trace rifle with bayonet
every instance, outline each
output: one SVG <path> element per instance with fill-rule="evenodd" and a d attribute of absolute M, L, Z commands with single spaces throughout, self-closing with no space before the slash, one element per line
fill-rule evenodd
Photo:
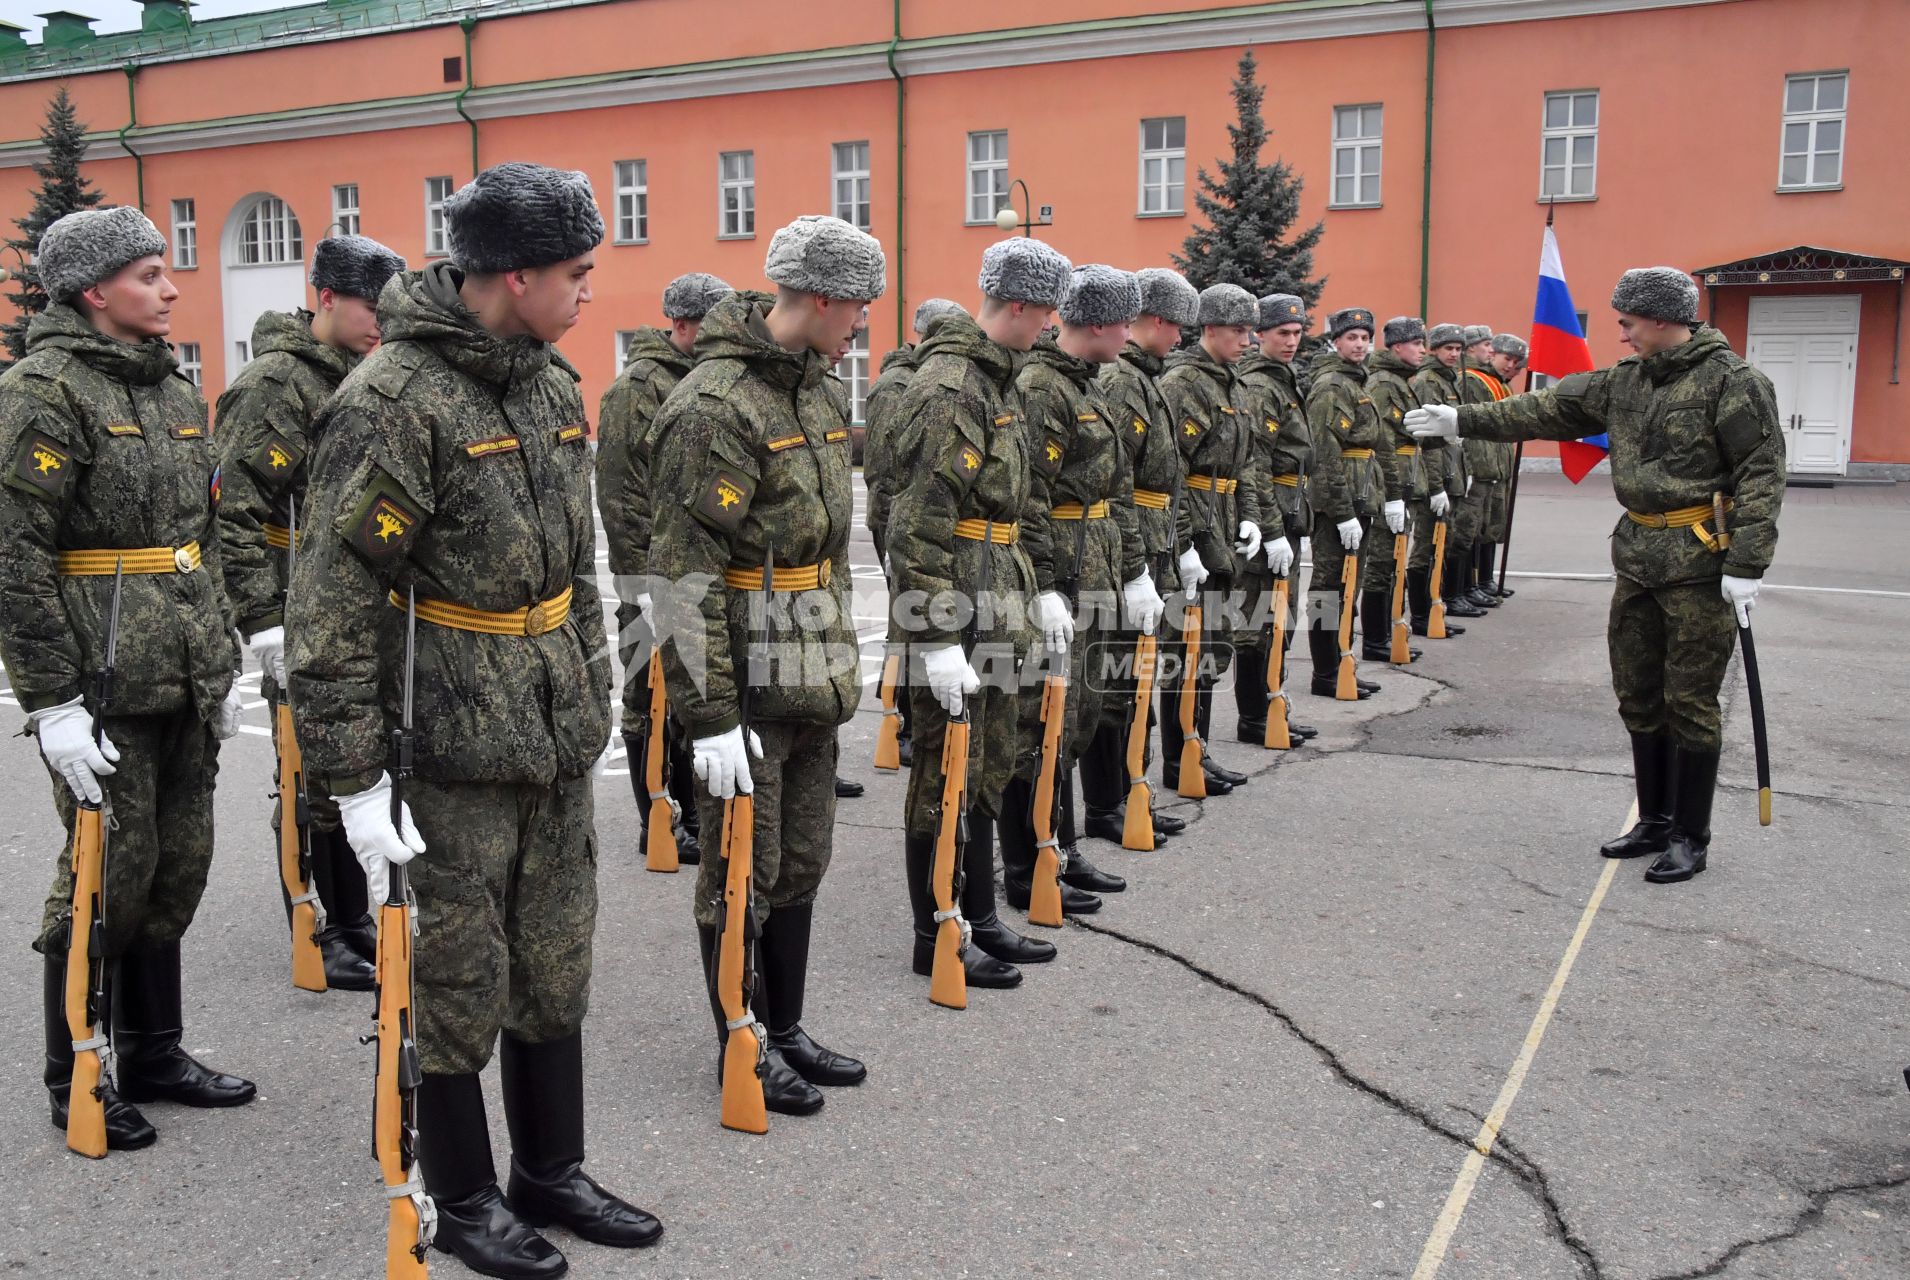
<path fill-rule="evenodd" d="M 1134 708 L 1128 731 L 1125 760 L 1130 783 L 1125 803 L 1122 843 L 1124 850 L 1151 851 L 1156 847 L 1152 810 L 1152 792 L 1146 776 L 1146 752 L 1159 655 L 1157 622 L 1156 632 L 1138 635 L 1135 646 L 1136 688 Z M 1170 496 L 1167 511 L 1167 549 L 1154 566 L 1157 581 L 1165 584 L 1177 541 L 1175 530 L 1179 494 L 1177 488 Z"/>
<path fill-rule="evenodd" d="M 1178 715 L 1182 736 L 1182 744 L 1178 776 L 1178 794 L 1185 798 L 1205 798 L 1207 793 L 1203 763 L 1204 752 L 1198 726 L 1198 674 L 1204 613 L 1196 593 L 1185 607 L 1183 618 L 1183 667 L 1178 706 Z M 1209 470 L 1210 489 L 1215 512 L 1219 510 L 1220 486 L 1216 467 Z"/>
<path fill-rule="evenodd" d="M 1285 654 L 1287 639 L 1287 616 L 1290 605 L 1292 569 L 1276 579 L 1273 596 L 1270 644 L 1266 680 L 1269 692 L 1266 727 L 1263 746 L 1268 749 L 1290 749 L 1292 745 L 1290 727 L 1290 709 L 1285 687 Z M 1307 458 L 1303 455 L 1296 478 L 1296 491 L 1303 510 L 1305 501 Z M 1299 562 L 1295 546 L 1295 567 Z M 1282 537 L 1285 532 L 1283 519 Z"/>
<path fill-rule="evenodd" d="M 1061 787 L 1071 785 L 1071 762 L 1063 764 L 1070 654 L 1045 653 L 1049 668 L 1041 702 L 1042 750 L 1034 800 L 1036 852 L 1028 917 L 1031 924 L 1058 927 L 1064 924 L 1059 876 L 1066 869 L 1059 850 Z M 1071 617 L 1076 610 L 1087 523 L 1087 502 L 1081 503 L 1081 517 L 1077 523 L 1072 571 L 1061 584 Z"/>
<path fill-rule="evenodd" d="M 969 838 L 968 816 L 969 796 L 967 777 L 972 723 L 967 695 L 960 715 L 950 717 L 945 728 L 941 764 L 944 778 L 939 821 L 930 872 L 930 893 L 935 905 L 936 942 L 931 971 L 930 1002 L 947 1008 L 965 1009 L 968 1003 L 963 953 L 970 944 L 971 930 L 959 907 L 964 875 L 962 860 Z M 986 519 L 981 542 L 976 596 L 966 636 L 967 652 L 972 663 L 979 649 L 981 616 L 992 582 L 993 517 Z"/>
<path fill-rule="evenodd" d="M 290 914 L 292 979 L 296 989 L 314 992 L 327 991 L 323 957 L 316 937 L 324 925 L 323 906 L 312 883 L 311 856 L 311 814 L 308 788 L 294 726 L 288 687 L 280 687 L 275 712 L 279 812 L 278 819 L 279 871 Z M 298 541 L 297 502 L 288 498 L 286 572 L 288 585 L 296 566 Z"/>
<path fill-rule="evenodd" d="M 648 728 L 645 740 L 644 778 L 648 805 L 646 821 L 646 869 L 653 872 L 676 873 L 680 866 L 674 826 L 678 809 L 668 790 L 667 696 L 661 656 L 661 647 L 654 625 L 650 625 L 651 650 L 646 667 L 648 695 Z"/>
<path fill-rule="evenodd" d="M 723 804 L 722 855 L 726 863 L 723 896 L 719 908 L 717 954 L 713 972 L 726 1029 L 720 1119 L 723 1127 L 759 1135 L 768 1131 L 760 1068 L 766 1056 L 766 1043 L 752 1009 L 755 982 L 754 951 L 758 932 L 751 908 L 753 865 L 753 795 L 739 787 Z M 745 769 L 750 752 L 751 688 L 759 657 L 756 619 L 751 618 L 748 651 L 736 682 Z M 761 660 L 767 666 L 767 635 L 773 591 L 774 551 L 766 551 L 762 575 Z"/>

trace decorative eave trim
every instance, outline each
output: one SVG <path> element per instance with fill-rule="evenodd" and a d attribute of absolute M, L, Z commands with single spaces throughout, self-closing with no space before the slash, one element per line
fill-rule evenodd
<path fill-rule="evenodd" d="M 466 99 L 467 110 L 477 119 L 493 119 L 749 93 L 770 92 L 831 86 L 890 79 L 882 46 L 865 46 L 858 50 L 829 52 L 818 56 L 800 54 L 800 60 L 769 64 L 753 64 L 622 73 L 526 86 L 499 86 L 475 89 Z"/>

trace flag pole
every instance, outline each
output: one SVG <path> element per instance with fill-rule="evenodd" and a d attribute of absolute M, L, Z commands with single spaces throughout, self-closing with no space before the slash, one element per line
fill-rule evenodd
<path fill-rule="evenodd" d="M 1514 468 L 1508 495 L 1506 534 L 1499 558 L 1496 586 L 1499 592 L 1503 593 L 1507 574 L 1523 456 L 1524 441 L 1520 441 L 1515 450 Z M 1553 227 L 1556 196 L 1548 197 L 1545 226 L 1549 229 Z M 1532 392 L 1532 372 L 1529 365 L 1526 374 L 1526 393 Z"/>

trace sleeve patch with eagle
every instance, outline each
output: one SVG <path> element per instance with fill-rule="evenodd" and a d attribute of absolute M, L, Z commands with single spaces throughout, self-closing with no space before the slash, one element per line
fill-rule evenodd
<path fill-rule="evenodd" d="M 277 431 L 269 431 L 260 445 L 246 459 L 246 466 L 263 481 L 275 488 L 283 485 L 292 478 L 304 457 L 304 451 Z"/>
<path fill-rule="evenodd" d="M 1035 448 L 1033 462 L 1035 469 L 1045 476 L 1052 477 L 1061 470 L 1065 452 L 1064 442 L 1057 435 L 1048 434 Z"/>
<path fill-rule="evenodd" d="M 46 499 L 57 500 L 69 481 L 74 469 L 71 454 L 67 447 L 42 434 L 29 432 L 22 436 L 6 478 L 9 484 Z"/>
<path fill-rule="evenodd" d="M 734 534 L 741 525 L 748 511 L 757 481 L 739 469 L 719 465 L 711 468 L 691 500 L 691 512 L 702 524 L 724 533 Z"/>
<path fill-rule="evenodd" d="M 394 562 L 413 540 L 422 522 L 421 510 L 401 485 L 381 468 L 375 468 L 359 502 L 341 518 L 339 532 L 354 549 L 371 564 L 380 565 Z"/>

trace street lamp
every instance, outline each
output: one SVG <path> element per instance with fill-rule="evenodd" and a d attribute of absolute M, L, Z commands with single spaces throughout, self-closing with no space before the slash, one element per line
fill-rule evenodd
<path fill-rule="evenodd" d="M 6 251 L 12 254 L 23 268 L 31 265 L 31 261 L 20 249 L 10 246 L 6 246 Z M 0 265 L 0 286 L 19 278 L 19 273 Z"/>
<path fill-rule="evenodd" d="M 1011 184 L 1010 203 L 997 211 L 994 220 L 998 228 L 1006 234 L 1020 229 L 1024 235 L 1032 238 L 1034 226 L 1052 226 L 1053 218 L 1053 207 L 1049 205 L 1039 206 L 1038 215 L 1034 212 L 1029 191 L 1023 179 L 1015 179 Z M 1022 191 L 1024 216 L 1018 218 L 1012 206 L 1012 190 L 1016 186 Z"/>

